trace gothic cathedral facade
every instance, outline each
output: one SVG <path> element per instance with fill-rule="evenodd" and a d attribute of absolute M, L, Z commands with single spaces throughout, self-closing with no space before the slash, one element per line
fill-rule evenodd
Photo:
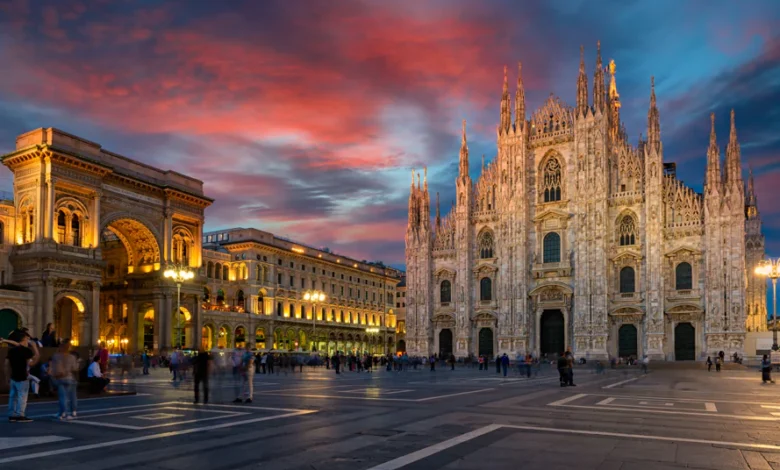
<path fill-rule="evenodd" d="M 469 176 L 469 155 L 464 121 L 455 202 L 449 214 L 441 217 L 437 195 L 435 218 L 432 224 L 427 178 L 421 183 L 413 171 L 406 238 L 407 288 L 406 347 L 410 355 L 440 354 L 460 356 L 532 353 L 550 358 L 569 348 L 578 356 L 594 358 L 642 356 L 665 360 L 695 360 L 720 351 L 743 353 L 746 332 L 766 330 L 766 283 L 752 272 L 764 255 L 764 245 L 752 175 L 745 190 L 733 111 L 723 170 L 712 118 L 703 195 L 697 193 L 676 178 L 674 163 L 665 163 L 656 98 L 652 79 L 646 137 L 631 145 L 620 117 L 621 102 L 616 83 L 614 62 L 603 68 L 599 46 L 591 102 L 582 52 L 574 109 L 552 95 L 526 120 L 524 85 L 519 70 L 513 116 L 505 69 L 497 138 L 497 154 L 474 183 Z"/>

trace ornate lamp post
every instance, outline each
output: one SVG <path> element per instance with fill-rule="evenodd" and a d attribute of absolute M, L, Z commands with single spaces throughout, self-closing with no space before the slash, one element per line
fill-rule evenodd
<path fill-rule="evenodd" d="M 773 260 L 770 258 L 761 261 L 755 270 L 756 274 L 768 277 L 772 280 L 773 292 L 773 344 L 772 349 L 777 352 L 778 348 L 777 325 L 777 304 L 776 285 L 778 277 L 780 277 L 780 259 Z"/>
<path fill-rule="evenodd" d="M 183 282 L 194 278 L 194 273 L 184 266 L 169 268 L 164 272 L 164 277 L 172 280 L 176 283 L 177 289 L 177 310 L 176 308 L 177 316 L 177 346 L 181 347 L 182 335 L 181 315 L 180 294 L 180 289 Z"/>
<path fill-rule="evenodd" d="M 305 301 L 312 301 L 312 324 L 313 328 L 312 335 L 312 340 L 314 343 L 311 349 L 312 353 L 316 351 L 316 308 L 317 302 L 325 302 L 326 296 L 324 292 L 316 290 L 306 290 L 303 297 Z"/>

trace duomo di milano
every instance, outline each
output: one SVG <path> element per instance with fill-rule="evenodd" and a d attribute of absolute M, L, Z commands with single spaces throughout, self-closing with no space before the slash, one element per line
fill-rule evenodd
<path fill-rule="evenodd" d="M 437 196 L 435 222 L 431 224 L 428 185 L 412 174 L 406 246 L 407 277 L 406 346 L 410 354 L 442 353 L 455 355 L 516 353 L 557 354 L 570 347 L 578 357 L 636 356 L 670 360 L 700 359 L 721 350 L 743 353 L 747 332 L 766 330 L 766 282 L 752 271 L 764 255 L 764 243 L 751 174 L 745 190 L 733 110 L 724 161 L 721 157 L 713 117 L 707 161 L 703 195 L 696 193 L 676 178 L 674 163 L 665 163 L 659 116 L 652 79 L 647 120 L 647 137 L 631 145 L 620 117 L 621 107 L 613 61 L 604 69 L 599 48 L 591 93 L 582 57 L 576 84 L 576 107 L 571 107 L 552 96 L 526 120 L 525 94 L 519 70 L 514 103 L 514 122 L 505 70 L 497 137 L 497 155 L 474 182 L 469 175 L 469 154 L 464 121 L 455 202 L 449 215 L 440 216 Z"/>

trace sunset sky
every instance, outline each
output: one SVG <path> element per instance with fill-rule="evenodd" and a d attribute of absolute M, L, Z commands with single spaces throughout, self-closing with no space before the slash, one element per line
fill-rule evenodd
<path fill-rule="evenodd" d="M 646 128 L 650 75 L 655 75 L 666 161 L 677 161 L 679 178 L 701 192 L 709 130 L 709 112 L 715 112 L 719 145 L 728 143 L 728 111 L 734 107 L 745 172 L 752 165 L 770 255 L 780 256 L 780 57 L 780 5 L 779 1 L 592 1 L 349 1 L 144 1 L 0 0 L 0 154 L 13 149 L 15 136 L 33 128 L 53 126 L 102 144 L 107 149 L 165 169 L 173 169 L 204 180 L 207 195 L 217 200 L 207 212 L 207 229 L 253 226 L 353 257 L 403 265 L 409 170 L 427 165 L 431 191 L 440 191 L 446 208 L 453 197 L 462 119 L 468 119 L 472 177 L 478 176 L 481 154 L 494 158 L 503 65 L 508 64 L 513 82 L 518 61 L 522 61 L 529 115 L 551 92 L 574 104 L 580 44 L 585 46 L 586 65 L 591 86 L 597 39 L 606 60 L 615 59 L 624 120 L 633 141 Z M 2 168 L 0 189 L 12 190 L 11 174 Z"/>

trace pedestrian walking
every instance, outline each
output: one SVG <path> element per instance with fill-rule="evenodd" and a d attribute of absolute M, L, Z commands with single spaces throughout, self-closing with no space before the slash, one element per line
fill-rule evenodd
<path fill-rule="evenodd" d="M 431 372 L 435 372 L 435 368 L 436 360 L 435 356 L 431 356 L 430 359 L 430 370 Z"/>
<path fill-rule="evenodd" d="M 144 350 L 142 355 L 143 375 L 149 375 L 150 359 L 150 357 L 147 350 Z"/>
<path fill-rule="evenodd" d="M 722 359 L 721 356 L 717 356 L 715 360 L 716 372 L 720 372 L 721 370 Z"/>
<path fill-rule="evenodd" d="M 52 358 L 52 375 L 58 390 L 58 402 L 59 406 L 58 413 L 55 417 L 61 420 L 65 420 L 75 418 L 77 414 L 77 381 L 73 375 L 79 371 L 78 361 L 74 355 L 70 354 L 70 339 L 65 339 L 61 343 L 57 351 Z"/>
<path fill-rule="evenodd" d="M 332 358 L 332 363 L 336 374 L 340 374 L 340 364 L 341 366 L 340 359 L 337 352 L 335 353 Z"/>
<path fill-rule="evenodd" d="M 573 382 L 573 372 L 574 358 L 573 354 L 570 349 L 567 349 L 566 354 L 566 369 L 568 380 L 568 386 L 577 386 Z"/>
<path fill-rule="evenodd" d="M 254 361 L 254 356 L 251 351 L 249 346 L 247 343 L 245 351 L 240 357 L 238 368 L 238 374 L 240 378 L 241 386 L 240 393 L 234 402 L 237 403 L 252 403 L 253 393 Z"/>
<path fill-rule="evenodd" d="M 30 340 L 29 332 L 17 330 L 11 334 L 10 340 L 0 340 L 2 342 L 13 346 L 8 351 L 5 362 L 5 370 L 11 372 L 7 375 L 10 382 L 10 391 L 8 407 L 9 422 L 18 422 L 22 423 L 33 422 L 25 415 L 30 384 L 28 370 L 37 364 L 40 358 L 39 351 L 36 344 Z"/>
<path fill-rule="evenodd" d="M 644 374 L 648 373 L 649 362 L 650 360 L 648 356 L 644 354 L 641 364 L 641 368 Z"/>
<path fill-rule="evenodd" d="M 501 356 L 500 361 L 501 365 L 504 378 L 505 377 L 507 377 L 508 370 L 510 361 L 508 355 L 505 353 Z"/>
<path fill-rule="evenodd" d="M 194 402 L 195 404 L 199 403 L 200 393 L 201 385 L 203 390 L 203 403 L 207 405 L 209 397 L 209 377 L 212 371 L 213 365 L 213 358 L 209 352 L 201 348 L 198 353 L 193 359 L 192 366 L 193 364 L 194 394 Z"/>
<path fill-rule="evenodd" d="M 454 371 L 455 369 L 455 364 L 456 362 L 454 354 L 451 353 L 449 359 L 449 360 L 451 367 L 451 371 Z"/>
<path fill-rule="evenodd" d="M 501 373 L 501 358 L 500 356 L 496 356 L 495 358 L 496 368 L 496 373 L 499 374 Z"/>
<path fill-rule="evenodd" d="M 713 362 L 710 356 L 708 356 L 706 361 L 707 367 L 708 372 L 710 372 L 713 364 Z"/>
<path fill-rule="evenodd" d="M 527 378 L 531 378 L 531 369 L 533 361 L 533 356 L 529 353 L 527 354 L 526 354 L 524 362 L 526 373 Z"/>
<path fill-rule="evenodd" d="M 762 384 L 768 382 L 774 384 L 775 382 L 771 377 L 772 365 L 770 360 L 767 355 L 763 355 L 763 358 L 761 363 L 762 377 Z"/>

